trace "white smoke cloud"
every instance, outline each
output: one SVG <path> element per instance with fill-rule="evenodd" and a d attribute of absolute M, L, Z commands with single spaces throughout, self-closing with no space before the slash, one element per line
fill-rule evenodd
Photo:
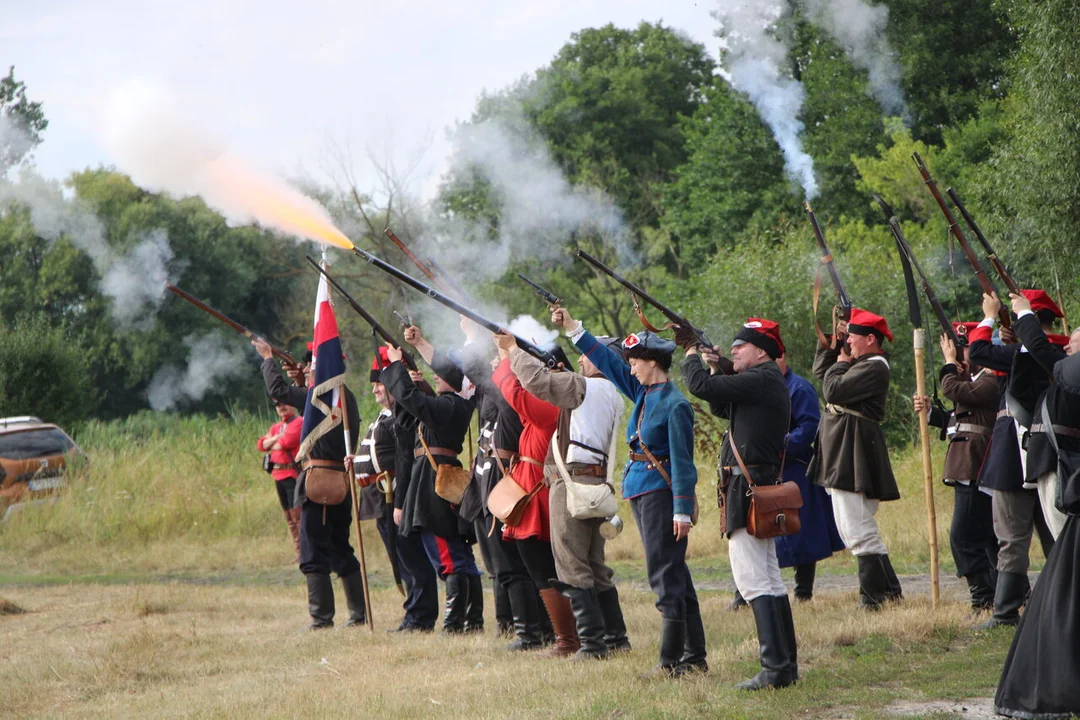
<path fill-rule="evenodd" d="M 6 115 L 0 114 L 0 178 L 9 170 L 6 166 L 13 158 L 20 157 L 25 163 L 25 157 L 34 145 L 33 140 L 29 133 L 15 125 Z"/>
<path fill-rule="evenodd" d="M 528 315 L 522 315 L 517 317 L 509 323 L 508 328 L 512 334 L 529 341 L 543 349 L 551 348 L 556 344 L 558 336 L 558 330 L 543 326 L 534 318 Z"/>
<path fill-rule="evenodd" d="M 884 35 L 888 20 L 888 8 L 883 5 L 872 5 L 864 0 L 802 0 L 807 12 L 808 19 L 827 33 L 845 50 L 855 66 L 867 72 L 871 94 L 886 112 L 893 115 L 904 114 L 904 101 L 900 83 L 902 76 L 896 56 Z"/>
<path fill-rule="evenodd" d="M 141 187 L 179 197 L 199 196 L 210 206 L 221 212 L 231 225 L 245 225 L 256 222 L 290 235 L 350 247 L 351 243 L 335 226 L 328 212 L 317 202 L 268 172 L 264 172 L 226 148 L 191 122 L 163 89 L 143 81 L 133 81 L 113 90 L 105 117 L 104 141 L 118 167 Z"/>
<path fill-rule="evenodd" d="M 716 33 L 726 44 L 723 62 L 734 86 L 746 94 L 774 135 L 783 153 L 787 173 L 803 187 L 807 200 L 816 197 L 818 189 L 811 157 L 804 150 L 799 136 L 804 127 L 798 117 L 804 98 L 803 85 L 780 70 L 789 66 L 787 47 L 771 33 L 778 20 L 790 13 L 786 2 L 771 2 L 767 0 L 750 0 L 743 2 L 721 0 L 712 14 L 720 26 Z"/>
<path fill-rule="evenodd" d="M 111 300 L 110 309 L 113 318 L 122 327 L 144 328 L 163 300 L 165 283 L 168 278 L 168 264 L 174 257 L 164 230 L 153 230 L 126 254 L 119 253 L 108 244 L 104 227 L 96 215 L 76 198 L 66 198 L 60 183 L 46 180 L 25 168 L 14 181 L 0 180 L 0 206 L 16 203 L 29 209 L 31 223 L 36 233 L 48 241 L 54 241 L 62 236 L 67 237 L 77 247 L 87 253 L 100 277 L 99 290 Z"/>
<path fill-rule="evenodd" d="M 211 331 L 202 335 L 190 335 L 183 341 L 188 350 L 188 364 L 182 368 L 172 364 L 164 366 L 156 372 L 148 387 L 147 398 L 152 409 L 159 412 L 171 410 L 181 405 L 197 401 L 223 381 L 245 372 L 245 355 L 235 343 L 227 342 L 218 331 Z"/>

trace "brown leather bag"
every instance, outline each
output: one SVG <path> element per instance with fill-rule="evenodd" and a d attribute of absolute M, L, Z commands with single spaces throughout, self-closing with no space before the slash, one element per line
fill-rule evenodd
<path fill-rule="evenodd" d="M 515 527 L 520 524 L 525 511 L 529 503 L 540 491 L 545 486 L 543 482 L 539 482 L 527 493 L 513 477 L 514 464 L 512 461 L 509 468 L 504 467 L 497 448 L 493 442 L 494 456 L 502 474 L 501 478 L 489 492 L 486 504 L 489 511 L 494 517 L 508 527 Z M 496 527 L 493 521 L 492 530 Z"/>
<path fill-rule="evenodd" d="M 471 469 L 449 464 L 437 464 L 423 436 L 423 427 L 418 428 L 418 436 L 427 456 L 428 460 L 436 474 L 435 479 L 435 491 L 438 496 L 455 505 L 460 503 L 472 479 Z"/>
<path fill-rule="evenodd" d="M 325 505 L 338 505 L 344 502 L 348 494 L 348 484 L 346 474 L 343 469 L 318 465 L 308 466 L 305 478 L 305 494 L 309 501 Z"/>
<path fill-rule="evenodd" d="M 750 504 L 746 522 L 746 530 L 751 536 L 761 539 L 780 537 L 797 533 L 801 527 L 799 511 L 803 503 L 801 493 L 797 484 L 789 481 L 770 485 L 759 485 L 755 484 L 740 454 L 731 430 L 729 430 L 729 441 L 737 462 L 749 485 Z M 781 462 L 781 474 L 783 466 Z"/>

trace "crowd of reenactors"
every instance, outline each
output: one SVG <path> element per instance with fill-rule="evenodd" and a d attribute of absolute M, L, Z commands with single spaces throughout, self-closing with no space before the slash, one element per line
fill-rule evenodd
<path fill-rule="evenodd" d="M 311 628 L 330 627 L 335 617 L 331 570 L 342 578 L 352 625 L 364 621 L 348 509 L 319 505 L 304 497 L 304 474 L 317 463 L 346 467 L 360 489 L 360 519 L 375 519 L 406 596 L 403 619 L 393 633 L 432 632 L 439 619 L 438 586 L 443 584 L 442 630 L 450 634 L 484 631 L 484 582 L 474 547 L 493 583 L 497 631 L 513 639 L 506 649 L 560 657 L 599 658 L 631 650 L 612 568 L 605 561 L 605 542 L 622 527 L 618 518 L 588 512 L 618 485 L 640 533 L 647 577 L 661 620 L 658 662 L 650 673 L 664 678 L 708 672 L 706 630 L 685 551 L 698 514 L 693 407 L 671 378 L 678 371 L 687 390 L 728 423 L 717 461 L 720 515 L 737 593 L 733 608 L 750 605 L 759 639 L 761 672 L 736 686 L 748 690 L 788 687 L 798 680 L 797 636 L 781 567 L 795 568 L 794 600 L 812 599 L 816 563 L 845 547 L 858 559 L 859 607 L 873 612 L 902 601 L 903 591 L 876 519 L 879 505 L 900 498 L 883 432 L 891 370 L 887 344 L 895 340 L 885 318 L 857 307 L 819 344 L 812 366 L 822 392 L 791 370 L 778 323 L 750 317 L 726 349 L 702 346 L 697 334 L 676 326 L 674 341 L 647 330 L 622 338 L 594 336 L 563 307 L 555 307 L 550 318 L 580 354 L 575 367 L 564 355 L 553 369 L 518 347 L 514 335 L 488 332 L 463 317 L 461 345 L 435 348 L 413 324 L 403 337 L 434 371 L 434 388 L 402 362 L 402 349 L 383 346 L 371 361 L 371 389 L 382 410 L 360 438 L 354 400 L 346 391 L 355 451 L 347 458 L 341 434 L 323 437 L 298 472 L 286 455 L 295 443 L 290 409 L 259 443 L 268 460 L 307 581 Z M 942 335 L 941 391 L 954 407 L 945 413 L 925 396 L 913 398 L 916 412 L 929 412 L 948 442 L 943 481 L 956 493 L 949 539 L 958 575 L 966 580 L 983 628 L 1020 624 L 997 697 L 998 710 L 1026 716 L 1076 702 L 1075 678 L 1080 676 L 1080 583 L 1074 571 L 1080 552 L 1080 482 L 1072 473 L 1080 448 L 1080 365 L 1080 330 L 1068 338 L 1051 331 L 1061 311 L 1043 290 L 1026 290 L 1011 296 L 1015 335 L 995 326 L 1001 303 L 995 296 L 984 296 L 982 322 L 956 323 L 960 345 Z M 755 487 L 786 482 L 796 483 L 802 496 L 801 531 L 773 538 L 752 529 L 750 501 Z M 256 340 L 268 393 L 279 408 L 304 408 L 304 368 L 292 372 L 298 386 L 287 384 L 265 344 Z M 480 432 L 465 494 L 454 504 L 435 492 L 441 466 L 461 467 L 474 412 Z M 491 512 L 488 496 L 509 476 L 528 497 L 523 512 L 508 526 Z M 1035 532 L 1050 560 L 1033 591 L 1028 580 L 1029 549 Z M 616 482 L 618 431 L 624 424 L 628 455 Z M 624 397 L 633 407 L 623 424 Z"/>

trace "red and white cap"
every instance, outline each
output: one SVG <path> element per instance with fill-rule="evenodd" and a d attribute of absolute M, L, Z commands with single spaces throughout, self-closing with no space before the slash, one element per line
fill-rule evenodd
<path fill-rule="evenodd" d="M 1032 310 L 1035 312 L 1042 310 L 1050 310 L 1056 318 L 1060 318 L 1064 315 L 1058 306 L 1045 291 L 1037 289 L 1022 289 L 1021 294 L 1030 302 Z"/>
<path fill-rule="evenodd" d="M 743 327 L 736 333 L 732 343 L 732 347 L 747 343 L 751 343 L 764 350 L 774 359 L 781 357 L 786 351 L 781 337 L 779 323 L 763 318 L 749 318 Z"/>
<path fill-rule="evenodd" d="M 893 335 L 889 328 L 885 319 L 877 314 L 858 308 L 852 308 L 848 328 L 848 334 L 865 335 L 876 333 L 893 342 Z"/>

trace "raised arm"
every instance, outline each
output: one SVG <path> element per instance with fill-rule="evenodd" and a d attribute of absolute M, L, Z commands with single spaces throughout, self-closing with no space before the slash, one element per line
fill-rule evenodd
<path fill-rule="evenodd" d="M 547 426 L 554 426 L 558 417 L 558 409 L 552 404 L 525 391 L 518 379 L 511 371 L 509 358 L 504 358 L 494 372 L 492 378 L 499 388 L 507 402 L 523 420 L 542 427 Z"/>
<path fill-rule="evenodd" d="M 1054 366 L 1067 356 L 1064 349 L 1050 342 L 1039 323 L 1036 315 L 1029 311 L 1020 315 L 1013 325 L 1014 332 L 1023 345 L 1040 366 L 1048 373 L 1052 374 Z"/>
<path fill-rule="evenodd" d="M 993 377 L 986 375 L 978 381 L 972 381 L 954 364 L 950 363 L 943 366 L 940 373 L 941 391 L 945 398 L 958 405 L 962 405 L 966 408 L 996 410 L 999 405 L 999 391 L 997 381 Z"/>
<path fill-rule="evenodd" d="M 887 390 L 890 377 L 890 371 L 888 365 L 871 357 L 857 362 L 837 362 L 826 372 L 823 382 L 823 394 L 826 402 L 844 406 L 879 397 Z"/>
<path fill-rule="evenodd" d="M 403 362 L 395 361 L 381 371 L 380 379 L 400 406 L 419 421 L 429 425 L 453 422 L 456 407 L 450 397 L 425 395 L 413 382 Z"/>
<path fill-rule="evenodd" d="M 307 389 L 288 384 L 284 378 L 273 357 L 264 359 L 261 368 L 267 393 L 275 401 L 284 403 L 298 409 L 302 414 L 304 410 L 307 397 Z"/>
<path fill-rule="evenodd" d="M 511 370 L 519 381 L 522 388 L 531 395 L 564 409 L 575 409 L 584 402 L 586 391 L 586 381 L 582 375 L 569 371 L 553 371 L 540 361 L 515 346 L 510 352 L 509 361 Z"/>
<path fill-rule="evenodd" d="M 699 356 L 695 353 L 688 353 L 682 364 L 683 375 L 689 391 L 698 398 L 717 404 L 748 401 L 759 397 L 764 387 L 763 377 L 758 373 L 711 374 L 706 370 Z"/>

